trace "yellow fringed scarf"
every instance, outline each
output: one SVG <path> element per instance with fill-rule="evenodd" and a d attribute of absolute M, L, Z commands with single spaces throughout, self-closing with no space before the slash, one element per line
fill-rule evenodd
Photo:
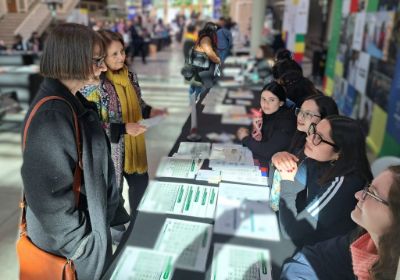
<path fill-rule="evenodd" d="M 114 74 L 111 70 L 106 72 L 106 77 L 114 86 L 121 105 L 123 123 L 136 123 L 142 119 L 142 115 L 141 110 L 136 92 L 128 76 L 128 70 L 126 66 Z M 124 164 L 124 171 L 129 174 L 137 173 L 141 174 L 147 172 L 147 161 L 145 141 L 145 135 L 141 134 L 135 137 L 125 133 L 124 138 L 125 147 Z"/>

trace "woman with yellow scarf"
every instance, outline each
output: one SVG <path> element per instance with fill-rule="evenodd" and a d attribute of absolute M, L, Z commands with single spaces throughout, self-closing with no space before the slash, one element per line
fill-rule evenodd
<path fill-rule="evenodd" d="M 117 181 L 122 194 L 123 180 L 124 176 L 127 181 L 129 188 L 129 200 L 131 211 L 131 217 L 135 217 L 137 207 L 144 193 L 148 183 L 147 162 L 145 140 L 145 134 L 146 128 L 138 123 L 141 119 L 165 114 L 167 110 L 156 109 L 146 104 L 141 97 L 141 91 L 136 74 L 129 71 L 125 63 L 126 57 L 124 43 L 122 36 L 118 33 L 102 29 L 99 33 L 103 39 L 106 47 L 106 53 L 105 62 L 108 69 L 102 78 L 100 90 L 96 93 L 85 95 L 90 100 L 96 102 L 106 133 L 110 139 L 111 145 L 112 156 L 114 163 Z"/>

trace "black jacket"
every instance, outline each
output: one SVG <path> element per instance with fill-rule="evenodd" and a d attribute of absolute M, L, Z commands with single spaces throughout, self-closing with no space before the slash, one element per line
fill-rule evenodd
<path fill-rule="evenodd" d="M 247 147 L 252 151 L 254 157 L 258 159 L 263 163 L 268 163 L 273 155 L 277 152 L 287 150 L 290 144 L 293 135 L 296 130 L 296 118 L 293 110 L 286 107 L 287 106 L 282 106 L 278 111 L 270 115 L 263 114 L 262 135 L 262 141 L 257 141 L 250 135 L 246 137 L 242 140 L 242 144 Z"/>
<path fill-rule="evenodd" d="M 321 186 L 317 182 L 330 166 L 330 163 L 321 163 L 310 159 L 306 159 L 305 163 L 307 167 L 307 176 L 306 187 L 295 180 L 294 182 L 285 180 L 281 180 L 281 188 L 279 208 L 279 217 L 281 230 L 284 235 L 294 241 L 298 247 L 307 244 L 314 244 L 317 242 L 329 239 L 335 236 L 342 235 L 355 228 L 356 224 L 351 219 L 350 214 L 357 202 L 353 194 L 365 187 L 366 181 L 356 174 L 352 173 L 337 177 Z"/>
<path fill-rule="evenodd" d="M 323 280 L 356 280 L 352 267 L 352 260 L 350 250 L 350 245 L 353 240 L 354 232 L 324 241 L 318 243 L 313 246 L 306 246 L 301 251 L 296 254 L 284 264 L 281 275 L 281 280 L 303 279 L 312 280 L 320 279 Z"/>
<path fill-rule="evenodd" d="M 66 87 L 57 80 L 45 78 L 37 95 L 32 104 L 27 117 L 35 104 L 44 97 L 54 95 L 62 97 L 70 103 L 77 114 L 81 133 L 83 172 L 83 183 L 81 187 L 80 206 L 78 211 L 75 206 L 75 198 L 72 188 L 74 171 L 77 160 L 77 153 L 74 132 L 73 116 L 70 108 L 64 101 L 52 100 L 45 103 L 41 106 L 33 118 L 28 131 L 21 172 L 27 203 L 27 217 L 28 235 L 34 244 L 51 253 L 73 259 L 79 279 L 99 279 L 105 266 L 111 257 L 111 237 L 109 227 L 119 201 L 119 197 L 116 185 L 114 169 L 106 136 L 99 120 L 95 105 L 87 100 L 79 93 L 75 96 L 70 93 Z"/>

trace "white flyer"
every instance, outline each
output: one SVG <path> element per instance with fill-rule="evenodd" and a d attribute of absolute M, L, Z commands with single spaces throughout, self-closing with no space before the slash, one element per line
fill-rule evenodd
<path fill-rule="evenodd" d="M 204 272 L 211 241 L 212 231 L 212 225 L 204 223 L 194 222 L 167 218 L 159 235 L 156 242 L 155 249 L 160 251 L 177 255 L 176 267 L 191 270 Z"/>
<path fill-rule="evenodd" d="M 176 183 L 156 181 L 150 181 L 149 187 L 148 186 L 139 206 L 138 210 L 143 212 L 162 213 L 166 213 L 204 218 L 213 219 L 215 214 L 216 202 L 218 194 L 218 188 L 209 186 L 189 184 Z"/>
<path fill-rule="evenodd" d="M 211 143 L 195 142 L 181 142 L 178 149 L 177 153 L 175 153 L 173 157 L 186 158 L 194 159 L 197 158 L 205 159 L 209 158 L 210 154 L 211 147 Z"/>
<path fill-rule="evenodd" d="M 160 115 L 151 118 L 143 119 L 139 121 L 139 124 L 147 127 L 148 128 L 152 127 L 159 124 L 162 121 L 166 118 L 166 115 Z"/>
<path fill-rule="evenodd" d="M 236 245 L 215 243 L 214 247 L 212 263 L 211 280 L 217 279 L 220 280 L 272 280 L 272 268 L 269 250 Z"/>
<path fill-rule="evenodd" d="M 168 177 L 177 178 L 190 179 L 194 179 L 198 171 L 201 167 L 204 159 L 185 159 L 169 157 L 163 157 L 160 162 L 158 168 L 156 172 L 156 177 Z"/>
<path fill-rule="evenodd" d="M 222 234 L 251 238 L 276 241 L 280 240 L 278 221 L 275 213 L 270 209 L 268 202 L 270 189 L 266 187 L 239 184 L 221 183 L 219 189 L 215 221 L 214 232 Z"/>
<path fill-rule="evenodd" d="M 124 251 L 111 277 L 111 280 L 171 280 L 174 270 L 173 265 L 176 259 L 176 255 L 169 253 L 165 253 L 139 247 L 127 246 Z"/>

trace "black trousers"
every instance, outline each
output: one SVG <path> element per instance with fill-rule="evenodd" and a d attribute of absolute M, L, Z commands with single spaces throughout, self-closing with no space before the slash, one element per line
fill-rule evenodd
<path fill-rule="evenodd" d="M 123 175 L 127 181 L 129 188 L 128 192 L 129 194 L 129 201 L 131 212 L 131 218 L 135 219 L 136 215 L 138 206 L 142 198 L 147 187 L 149 181 L 149 177 L 147 172 L 142 174 L 135 173 L 131 174 L 124 173 Z"/>

